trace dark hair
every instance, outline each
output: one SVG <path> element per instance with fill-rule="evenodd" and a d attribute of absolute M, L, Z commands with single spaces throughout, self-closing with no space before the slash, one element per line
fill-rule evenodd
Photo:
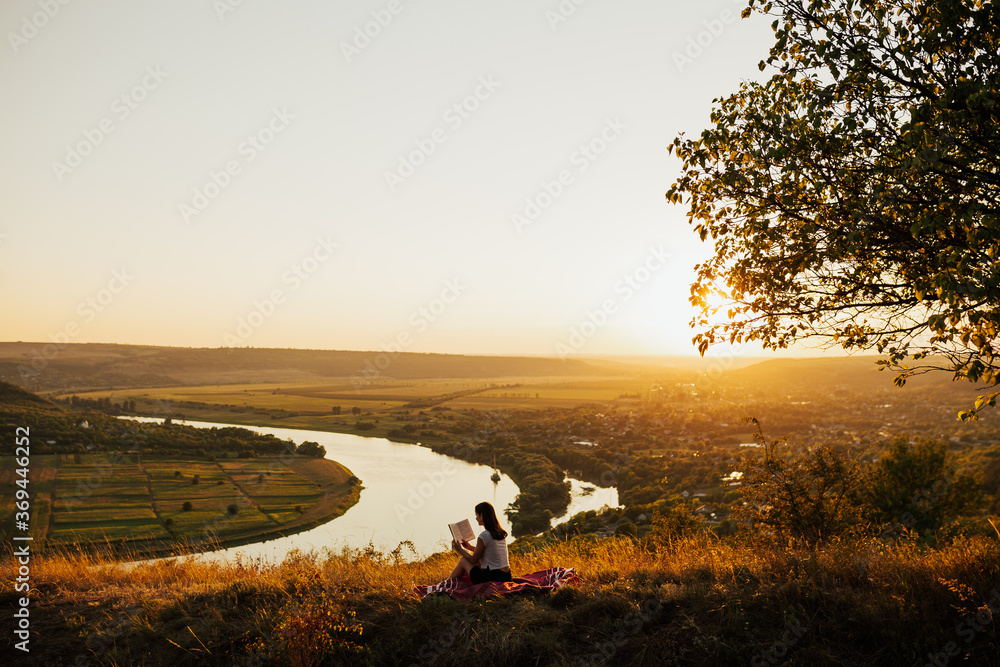
<path fill-rule="evenodd" d="M 508 534 L 500 525 L 494 507 L 488 502 L 481 502 L 475 506 L 475 512 L 482 517 L 484 526 L 495 540 L 504 540 Z"/>

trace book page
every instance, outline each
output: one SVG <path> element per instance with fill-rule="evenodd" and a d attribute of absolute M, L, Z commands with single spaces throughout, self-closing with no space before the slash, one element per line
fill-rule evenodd
<path fill-rule="evenodd" d="M 461 521 L 453 524 L 448 524 L 453 537 L 456 540 L 460 543 L 466 541 L 471 542 L 475 539 L 475 535 L 471 527 L 470 523 L 466 518 Z"/>

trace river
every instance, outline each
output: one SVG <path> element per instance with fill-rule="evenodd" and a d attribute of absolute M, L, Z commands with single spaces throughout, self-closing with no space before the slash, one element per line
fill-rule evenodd
<path fill-rule="evenodd" d="M 391 551 L 404 541 L 412 542 L 415 552 L 402 551 L 405 558 L 422 558 L 436 552 L 450 550 L 450 534 L 446 525 L 468 518 L 476 530 L 474 505 L 485 500 L 493 504 L 504 528 L 511 528 L 502 511 L 516 498 L 519 489 L 505 473 L 495 485 L 491 480 L 492 468 L 438 454 L 423 446 L 393 442 L 386 439 L 320 431 L 236 425 L 257 432 L 296 442 L 315 441 L 326 448 L 326 457 L 342 464 L 361 480 L 363 485 L 359 501 L 344 514 L 323 525 L 294 535 L 222 550 L 202 556 L 229 559 L 239 556 L 279 563 L 292 549 L 321 551 L 328 547 L 338 553 L 343 547 L 363 548 L 370 543 L 383 552 Z M 555 524 L 579 512 L 618 504 L 617 489 L 595 488 L 591 484 L 568 478 L 572 485 L 570 505 L 566 514 L 553 520 Z M 229 423 L 179 422 L 202 428 L 235 426 Z M 150 418 L 130 418 L 141 421 L 158 422 L 163 420 Z"/>

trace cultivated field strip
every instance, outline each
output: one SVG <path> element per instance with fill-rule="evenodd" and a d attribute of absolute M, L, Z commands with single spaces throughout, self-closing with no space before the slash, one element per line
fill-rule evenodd
<path fill-rule="evenodd" d="M 295 522 L 331 497 L 321 485 L 273 458 L 210 461 L 181 457 L 146 456 L 113 454 L 64 454 L 33 457 L 30 473 L 31 507 L 31 535 L 40 542 L 47 541 L 57 544 L 159 540 L 175 538 L 191 541 L 208 538 L 222 540 L 265 532 Z M 1 456 L 0 461 L 0 489 L 3 493 L 0 508 L 0 530 L 5 536 L 14 534 L 13 496 L 16 489 L 14 456 Z M 327 461 L 296 461 L 296 468 L 324 467 Z M 345 471 L 337 486 L 350 475 Z"/>

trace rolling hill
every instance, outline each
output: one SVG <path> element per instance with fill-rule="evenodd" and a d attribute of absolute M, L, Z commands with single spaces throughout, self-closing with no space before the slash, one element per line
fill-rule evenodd
<path fill-rule="evenodd" d="M 610 373 L 608 363 L 594 364 L 581 360 L 535 357 L 473 356 L 462 355 L 349 351 L 250 348 L 190 348 L 105 344 L 70 344 L 57 351 L 43 343 L 0 343 L 0 379 L 37 391 L 60 389 L 78 390 L 117 387 L 144 387 L 267 382 L 310 382 L 374 372 L 380 377 L 401 379 L 523 377 L 605 375 Z"/>

